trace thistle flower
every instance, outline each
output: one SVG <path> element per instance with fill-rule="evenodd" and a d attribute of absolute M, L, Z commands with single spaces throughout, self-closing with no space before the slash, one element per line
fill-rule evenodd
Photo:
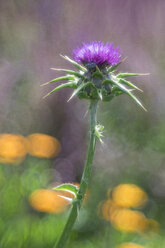
<path fill-rule="evenodd" d="M 109 101 L 113 99 L 114 97 L 125 93 L 130 96 L 133 100 L 145 110 L 146 110 L 138 99 L 133 95 L 132 91 L 135 90 L 143 91 L 127 80 L 125 78 L 133 76 L 145 75 L 147 74 L 129 73 L 121 73 L 115 74 L 117 67 L 123 62 L 121 59 L 121 54 L 119 50 L 119 47 L 115 48 L 113 47 L 113 43 L 104 43 L 100 41 L 96 42 L 83 43 L 82 47 L 75 49 L 73 53 L 74 60 L 69 58 L 68 56 L 61 56 L 75 67 L 76 67 L 77 71 L 65 69 L 61 69 L 51 68 L 51 69 L 64 72 L 66 75 L 52 80 L 42 85 L 46 85 L 52 83 L 66 80 L 68 82 L 58 86 L 48 93 L 45 97 L 61 89 L 66 88 L 71 88 L 75 89 L 68 101 L 72 99 L 76 95 L 81 99 Z"/>
<path fill-rule="evenodd" d="M 98 66 L 103 65 L 109 65 L 111 66 L 119 63 L 121 59 L 121 55 L 119 51 L 119 48 L 113 48 L 113 43 L 108 43 L 104 44 L 104 43 L 100 41 L 98 42 L 94 41 L 96 42 L 84 43 L 83 42 L 83 46 L 74 50 L 73 53 L 73 54 L 75 61 L 80 62 L 84 64 L 90 63 L 94 63 Z"/>

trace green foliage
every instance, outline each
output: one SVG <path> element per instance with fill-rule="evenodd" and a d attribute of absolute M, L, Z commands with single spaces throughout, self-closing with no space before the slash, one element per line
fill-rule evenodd
<path fill-rule="evenodd" d="M 33 210 L 29 202 L 29 196 L 33 191 L 38 189 L 47 187 L 50 182 L 53 179 L 49 170 L 50 168 L 50 162 L 30 157 L 26 159 L 24 163 L 19 165 L 18 167 L 13 165 L 7 164 L 0 164 L 0 244 L 2 248 L 9 248 L 14 246 L 20 248 L 24 247 L 28 248 L 29 246 L 33 248 L 40 247 L 52 247 L 62 229 L 66 219 L 65 214 L 57 215 L 45 213 L 41 213 Z M 58 222 L 58 225 L 53 224 Z"/>
<path fill-rule="evenodd" d="M 40 159 L 29 157 L 23 163 L 18 166 L 14 166 L 9 164 L 0 164 L 0 243 L 2 248 L 13 248 L 13 246 L 20 248 L 36 248 L 40 247 L 45 248 L 52 248 L 54 244 L 57 240 L 67 220 L 68 211 L 62 214 L 55 214 L 41 213 L 33 210 L 29 203 L 29 196 L 34 190 L 42 188 L 48 188 L 53 181 L 53 177 L 51 169 L 51 164 L 49 160 Z M 106 247 L 110 245 L 114 248 L 119 244 L 123 242 L 129 242 L 134 240 L 138 243 L 144 244 L 148 247 L 155 248 L 156 244 L 159 248 L 164 248 L 165 241 L 162 233 L 162 236 L 153 236 L 151 240 L 146 240 L 143 236 L 126 234 L 122 234 L 118 231 L 110 228 L 108 224 L 98 217 L 97 212 L 97 206 L 102 197 L 105 197 L 105 191 L 110 185 L 110 181 L 113 183 L 113 174 L 110 180 L 109 176 L 98 172 L 94 179 L 92 188 L 90 190 L 90 197 L 88 206 L 84 208 L 80 211 L 78 220 L 75 226 L 68 245 L 68 248 L 80 247 L 95 248 Z M 55 190 L 74 192 L 75 195 L 78 189 L 74 184 L 63 184 L 55 188 Z M 101 125 L 97 125 L 95 129 L 99 134 L 103 131 L 103 127 Z M 132 173 L 131 170 L 131 165 L 128 173 Z M 126 177 L 125 171 L 123 177 Z"/>

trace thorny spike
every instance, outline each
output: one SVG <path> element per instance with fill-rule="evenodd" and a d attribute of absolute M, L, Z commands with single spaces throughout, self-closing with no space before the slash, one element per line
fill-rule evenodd
<path fill-rule="evenodd" d="M 88 70 L 87 69 L 79 64 L 75 61 L 69 58 L 68 56 L 64 56 L 60 54 L 60 56 L 71 63 L 80 70 L 83 70 L 84 72 Z"/>
<path fill-rule="evenodd" d="M 62 76 L 54 79 L 50 81 L 40 85 L 40 86 L 44 86 L 55 82 L 66 80 L 74 80 L 75 78 L 71 75 L 65 75 L 67 76 Z"/>
<path fill-rule="evenodd" d="M 121 84 L 115 81 L 111 81 L 115 84 L 126 93 L 129 95 L 130 95 L 130 97 L 134 99 L 137 104 L 138 104 L 147 112 L 146 108 L 145 108 L 137 98 L 125 87 Z"/>
<path fill-rule="evenodd" d="M 75 90 L 71 96 L 68 100 L 67 102 L 69 102 L 79 91 L 90 84 L 91 84 L 89 81 L 88 83 L 82 84 L 76 89 Z"/>
<path fill-rule="evenodd" d="M 84 78 L 84 75 L 81 73 L 76 71 L 65 69 L 51 68 L 50 69 L 52 70 L 61 71 L 69 74 L 72 75 L 82 78 Z"/>
<path fill-rule="evenodd" d="M 138 90 L 142 92 L 144 91 L 142 90 L 135 85 L 130 82 L 126 80 L 121 78 L 120 80 L 119 78 L 119 82 L 121 82 L 125 84 Z"/>
<path fill-rule="evenodd" d="M 146 76 L 151 74 L 147 73 L 120 73 L 115 77 L 120 78 L 122 78 L 136 76 Z"/>
<path fill-rule="evenodd" d="M 55 88 L 43 97 L 44 98 L 45 98 L 51 94 L 61 89 L 66 88 L 75 88 L 76 84 L 77 83 L 70 82 L 68 83 L 59 85 L 59 86 Z"/>

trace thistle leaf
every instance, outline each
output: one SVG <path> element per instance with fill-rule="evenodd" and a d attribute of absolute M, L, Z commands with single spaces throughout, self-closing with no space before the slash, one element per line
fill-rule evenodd
<path fill-rule="evenodd" d="M 66 88 L 76 88 L 77 84 L 73 82 L 69 82 L 69 83 L 62 84 L 58 86 L 51 91 L 46 95 L 42 98 L 45 98 L 51 94 L 61 89 Z"/>
<path fill-rule="evenodd" d="M 119 82 L 120 82 L 124 84 L 134 88 L 135 89 L 139 90 L 139 91 L 143 92 L 143 90 L 142 90 L 135 85 L 131 83 L 131 82 L 121 78 L 120 77 Z"/>
<path fill-rule="evenodd" d="M 129 89 L 127 89 L 124 85 L 120 83 L 115 80 L 111 81 L 114 83 L 112 84 L 115 84 L 122 90 L 127 94 L 133 99 L 134 99 L 137 104 L 143 108 L 143 110 L 147 111 L 140 101 L 131 93 Z"/>
<path fill-rule="evenodd" d="M 53 188 L 53 190 L 65 191 L 70 193 L 74 195 L 76 198 L 77 196 L 77 194 L 79 189 L 76 185 L 69 183 L 67 184 L 62 184 L 58 186 Z"/>
<path fill-rule="evenodd" d="M 84 74 L 83 76 L 80 72 L 72 71 L 74 70 L 62 69 L 54 68 L 50 68 L 50 69 L 58 71 L 61 71 L 67 73 L 71 75 L 73 75 L 80 78 L 84 78 Z"/>
<path fill-rule="evenodd" d="M 71 75 L 67 75 L 65 76 L 59 77 L 52 80 L 41 85 L 42 86 L 43 86 L 56 82 L 66 80 L 74 80 L 75 78 L 75 77 Z"/>
<path fill-rule="evenodd" d="M 89 81 L 88 83 L 84 83 L 80 84 L 80 86 L 76 89 L 75 90 L 71 96 L 68 100 L 68 102 L 82 89 L 87 86 L 91 84 Z"/>
<path fill-rule="evenodd" d="M 77 62 L 72 59 L 71 59 L 67 56 L 60 55 L 61 57 L 65 59 L 71 63 L 77 68 L 80 70 L 85 71 L 83 72 L 87 71 L 87 69 L 81 65 L 77 63 Z"/>
<path fill-rule="evenodd" d="M 119 73 L 116 77 L 118 78 L 122 78 L 136 76 L 142 76 L 149 75 L 149 73 L 143 73 L 145 74 L 137 73 Z"/>

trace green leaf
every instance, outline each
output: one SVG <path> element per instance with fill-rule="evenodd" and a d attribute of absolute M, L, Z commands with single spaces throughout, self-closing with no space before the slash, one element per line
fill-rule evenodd
<path fill-rule="evenodd" d="M 141 73 L 120 73 L 115 77 L 120 78 L 122 78 L 136 76 L 140 76 L 149 75 L 149 73 L 139 74 Z"/>
<path fill-rule="evenodd" d="M 80 78 L 84 78 L 84 75 L 79 72 L 73 71 L 74 70 L 62 69 L 54 68 L 50 68 L 50 69 L 58 71 L 61 71 L 67 73 L 71 75 L 73 75 Z"/>
<path fill-rule="evenodd" d="M 119 82 L 120 82 L 124 84 L 134 88 L 135 89 L 139 90 L 139 91 L 143 92 L 143 90 L 142 90 L 133 84 L 131 82 L 121 78 L 120 77 Z"/>
<path fill-rule="evenodd" d="M 77 194 L 79 189 L 76 185 L 69 183 L 67 184 L 62 184 L 58 186 L 53 188 L 53 190 L 65 191 L 70 193 L 74 195 L 76 198 L 77 196 Z"/>
<path fill-rule="evenodd" d="M 41 85 L 42 86 L 43 86 L 56 82 L 66 80 L 73 80 L 76 78 L 71 75 L 67 75 L 65 76 L 59 77 L 52 80 Z"/>
<path fill-rule="evenodd" d="M 65 59 L 71 63 L 77 68 L 80 70 L 85 71 L 83 72 L 87 71 L 87 69 L 81 65 L 77 63 L 77 62 L 72 59 L 71 59 L 67 56 L 60 55 L 61 57 Z"/>
<path fill-rule="evenodd" d="M 73 82 L 69 82 L 69 83 L 62 84 L 55 88 L 42 98 L 45 98 L 51 94 L 61 89 L 66 88 L 76 88 L 77 84 Z"/>
<path fill-rule="evenodd" d="M 113 84 L 115 84 L 122 90 L 127 94 L 133 99 L 134 99 L 136 103 L 140 106 L 146 111 L 147 111 L 140 101 L 131 93 L 129 89 L 128 89 L 123 85 L 115 80 L 112 80 Z"/>
<path fill-rule="evenodd" d="M 91 84 L 89 81 L 88 83 L 84 83 L 80 84 L 78 88 L 76 89 L 68 100 L 68 102 L 82 89 L 87 86 Z"/>

